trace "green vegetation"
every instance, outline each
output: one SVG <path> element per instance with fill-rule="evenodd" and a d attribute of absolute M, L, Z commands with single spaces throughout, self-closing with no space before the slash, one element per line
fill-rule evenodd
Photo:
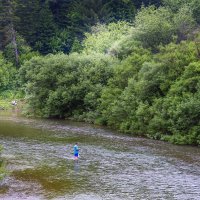
<path fill-rule="evenodd" d="M 10 0 L 1 2 L 0 8 L 6 8 L 11 12 L 5 12 L 5 9 L 1 10 L 0 21 L 0 47 L 2 51 L 0 55 L 0 86 L 1 96 L 14 97 L 24 95 L 26 100 L 25 113 L 30 116 L 69 118 L 108 126 L 125 133 L 145 136 L 178 144 L 200 145 L 200 60 L 200 42 L 199 27 L 200 23 L 199 0 L 184 0 L 142 1 L 132 0 L 106 1 L 102 0 L 50 1 L 42 1 L 38 0 L 32 1 Z"/>
<path fill-rule="evenodd" d="M 75 53 L 68 56 L 63 54 L 51 55 L 44 57 L 35 57 L 23 65 L 20 70 L 20 74 L 25 85 L 27 93 L 27 97 L 29 109 L 28 110 L 30 114 L 49 117 L 60 117 L 69 116 L 73 113 L 81 114 L 86 111 L 93 111 L 96 107 L 97 102 L 103 88 L 107 83 L 108 79 L 112 76 L 112 65 L 117 62 L 115 59 L 107 55 L 97 53 L 88 55 Z"/>

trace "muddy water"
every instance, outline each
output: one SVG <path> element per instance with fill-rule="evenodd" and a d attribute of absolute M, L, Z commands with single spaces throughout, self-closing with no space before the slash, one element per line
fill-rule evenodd
<path fill-rule="evenodd" d="M 0 113 L 0 141 L 4 148 L 3 156 L 7 161 L 10 174 L 0 186 L 0 199 L 48 199 L 89 200 L 166 200 L 200 200 L 200 149 L 196 147 L 177 146 L 166 143 L 121 135 L 109 130 L 81 123 L 76 123 L 68 121 L 44 120 L 27 119 L 19 117 L 15 114 Z M 76 141 L 81 148 L 79 162 L 73 160 L 73 146 Z"/>

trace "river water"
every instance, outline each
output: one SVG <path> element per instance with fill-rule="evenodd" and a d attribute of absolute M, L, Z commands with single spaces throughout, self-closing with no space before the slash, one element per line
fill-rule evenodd
<path fill-rule="evenodd" d="M 27 119 L 18 116 L 14 113 L 11 114 L 0 112 L 0 141 L 4 148 L 3 156 L 7 162 L 7 167 L 11 173 L 0 186 L 0 199 L 56 199 L 60 200 L 64 199 L 71 200 L 130 200 L 200 200 L 200 148 L 196 147 L 181 146 L 177 146 L 162 142 L 141 138 L 136 138 L 120 134 L 110 130 L 82 123 L 77 123 L 69 121 L 55 120 Z M 80 149 L 80 157 L 78 161 L 73 161 L 73 145 L 78 142 Z"/>

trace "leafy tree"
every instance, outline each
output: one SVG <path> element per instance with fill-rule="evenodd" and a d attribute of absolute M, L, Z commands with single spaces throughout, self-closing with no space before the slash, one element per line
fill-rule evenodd
<path fill-rule="evenodd" d="M 145 62 L 150 60 L 151 56 L 150 52 L 142 48 L 138 48 L 134 52 L 125 59 L 118 65 L 114 68 L 114 75 L 109 80 L 108 85 L 102 92 L 98 109 L 101 114 L 101 117 L 97 120 L 101 123 L 107 124 L 111 126 L 119 128 L 121 122 L 126 120 L 129 112 L 134 108 L 132 107 L 131 109 L 132 102 L 134 105 L 134 103 L 133 99 L 129 101 L 125 91 L 128 86 L 131 79 L 137 79 L 138 73 Z M 133 92 L 133 90 L 130 94 L 130 99 L 135 98 Z M 126 111 L 125 104 L 125 99 L 128 101 L 127 105 L 127 109 Z"/>
<path fill-rule="evenodd" d="M 131 33 L 132 28 L 130 26 L 130 29 L 128 33 L 123 35 L 121 38 L 112 43 L 109 49 L 108 50 L 108 54 L 116 57 L 120 59 L 121 60 L 125 59 L 134 52 L 136 52 L 142 48 L 142 45 L 140 41 L 135 40 Z"/>
<path fill-rule="evenodd" d="M 168 132 L 165 128 L 167 123 L 166 120 L 160 120 L 155 113 L 164 114 L 162 115 L 166 116 L 165 109 L 162 113 L 160 107 L 155 107 L 161 103 L 163 98 L 168 94 L 170 89 L 176 80 L 178 80 L 182 75 L 187 65 L 191 62 L 198 60 L 197 54 L 195 46 L 193 42 L 183 42 L 177 45 L 173 44 L 170 44 L 165 47 L 162 47 L 160 53 L 154 57 L 154 62 L 144 64 L 138 74 L 138 81 L 133 81 L 129 87 L 133 87 L 131 91 L 134 91 L 137 98 L 138 106 L 135 111 L 136 115 L 136 120 L 131 122 L 135 125 L 139 127 L 138 131 L 141 132 L 152 133 L 153 137 L 157 138 L 158 134 Z M 159 128 L 157 130 L 152 128 L 155 122 Z M 139 110 L 139 118 L 138 117 L 137 114 Z M 146 109 L 140 109 L 144 107 Z M 138 121 L 140 119 L 143 121 Z"/>
<path fill-rule="evenodd" d="M 122 36 L 129 33 L 130 29 L 129 23 L 123 22 L 120 22 L 116 23 L 111 23 L 107 25 L 104 25 L 100 24 L 92 28 L 92 32 L 90 33 L 86 33 L 86 38 L 83 42 L 84 50 L 84 52 L 88 53 L 88 54 L 92 52 L 107 53 L 109 52 L 109 48 L 118 40 L 120 40 Z"/>
<path fill-rule="evenodd" d="M 188 34 L 192 31 L 195 25 L 195 23 L 190 10 L 190 7 L 186 6 L 180 8 L 177 12 L 178 13 L 173 13 L 170 9 L 163 7 L 161 7 L 157 9 L 153 6 L 152 6 L 145 8 L 143 7 L 139 13 L 137 14 L 135 22 L 135 30 L 133 31 L 133 35 L 135 39 L 141 41 L 144 47 L 149 48 L 149 47 L 153 49 L 154 50 L 158 50 L 158 46 L 162 44 L 164 45 L 169 43 L 173 41 L 174 40 L 174 36 L 178 36 L 178 40 L 179 42 L 184 39 L 186 39 Z"/>
<path fill-rule="evenodd" d="M 200 86 L 199 79 L 200 70 L 199 69 L 199 62 L 195 62 L 190 64 L 185 69 L 184 73 L 178 81 L 173 84 L 169 92 L 166 97 L 161 101 L 156 104 L 156 107 L 164 111 L 162 112 L 156 112 L 154 119 L 151 124 L 153 130 L 158 132 L 162 130 L 161 125 L 165 127 L 165 131 L 160 134 L 165 133 L 167 135 L 163 136 L 163 140 L 169 140 L 175 143 L 192 144 L 197 145 L 200 141 L 200 134 L 198 130 L 199 124 L 200 107 L 199 96 L 200 92 L 199 87 Z M 162 124 L 156 124 L 154 123 L 159 120 Z"/>
<path fill-rule="evenodd" d="M 145 8 L 143 7 L 140 12 L 136 15 L 135 24 L 135 31 L 132 33 L 135 35 L 136 39 L 142 42 L 143 46 L 148 48 L 149 47 L 155 50 L 157 46 L 161 44 L 166 44 L 172 41 L 173 35 L 175 34 L 172 22 L 173 16 L 171 11 L 165 8 L 161 7 L 157 9 L 153 6 L 152 6 Z"/>
<path fill-rule="evenodd" d="M 66 53 L 70 52 L 72 47 L 73 41 L 73 33 L 68 30 L 64 30 L 66 29 L 59 31 L 58 31 L 54 34 L 56 35 L 52 37 L 49 42 L 50 50 L 49 48 L 50 52 L 51 52 L 55 54 L 55 53 L 62 52 Z"/>
<path fill-rule="evenodd" d="M 174 12 L 176 12 L 183 7 L 187 6 L 189 7 L 191 12 L 193 16 L 196 21 L 196 22 L 200 23 L 200 1 L 198 0 L 163 0 L 163 4 L 167 7 L 168 7 Z"/>
<path fill-rule="evenodd" d="M 184 6 L 180 8 L 176 14 L 174 15 L 174 19 L 173 19 L 175 31 L 178 37 L 178 41 L 186 40 L 187 38 L 189 33 L 191 33 L 194 29 L 196 24 L 194 19 L 193 16 L 190 6 L 186 5 L 184 5 Z"/>
<path fill-rule="evenodd" d="M 36 57 L 26 63 L 21 67 L 20 72 L 22 80 L 26 83 L 28 101 L 31 111 L 36 115 L 45 115 L 46 117 L 57 116 L 63 117 L 71 115 L 76 110 L 81 113 L 92 108 L 97 104 L 97 99 L 90 99 L 94 96 L 100 96 L 100 92 L 107 81 L 112 74 L 112 63 L 115 62 L 113 58 L 100 54 L 85 55 L 77 54 L 72 54 L 68 56 L 61 54 L 60 55 L 41 57 Z"/>
<path fill-rule="evenodd" d="M 14 76 L 16 72 L 16 70 L 11 63 L 7 62 L 4 58 L 1 52 L 0 54 L 0 91 L 6 90 L 7 89 L 11 89 L 12 85 L 12 82 L 14 78 Z"/>
<path fill-rule="evenodd" d="M 99 108 L 101 115 L 98 122 L 106 124 L 124 132 L 138 134 L 149 134 L 149 136 L 157 139 L 161 138 L 161 134 L 169 134 L 173 132 L 167 127 L 173 127 L 171 123 L 172 117 L 167 118 L 168 114 L 166 113 L 172 113 L 172 111 L 169 112 L 165 111 L 171 107 L 172 103 L 170 99 L 163 105 L 163 100 L 168 94 L 175 81 L 181 77 L 188 64 L 195 61 L 198 61 L 198 56 L 194 42 L 183 42 L 177 45 L 173 43 L 161 48 L 159 54 L 153 56 L 153 59 L 147 51 L 145 55 L 144 51 L 136 57 L 135 53 L 131 56 L 127 57 L 119 66 L 122 65 L 118 75 L 116 73 L 120 68 L 117 67 L 113 77 L 109 81 L 109 85 L 103 90 Z M 168 104 L 168 108 L 163 106 Z M 176 110 L 173 106 L 171 110 Z M 125 60 L 128 61 L 126 65 Z"/>
<path fill-rule="evenodd" d="M 24 61 L 35 55 L 38 55 L 38 52 L 33 52 L 33 51 L 30 46 L 28 46 L 26 42 L 21 36 L 17 35 L 16 40 L 16 41 L 18 45 L 18 51 L 19 55 L 18 62 L 19 65 L 23 64 Z M 10 43 L 5 46 L 3 54 L 5 57 L 9 62 L 15 63 L 15 59 L 13 43 L 12 42 Z"/>

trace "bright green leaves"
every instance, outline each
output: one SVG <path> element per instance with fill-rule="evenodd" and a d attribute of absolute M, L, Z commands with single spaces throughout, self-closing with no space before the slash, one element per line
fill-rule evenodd
<path fill-rule="evenodd" d="M 47 117 L 58 116 L 63 117 L 72 114 L 73 111 L 78 109 L 82 111 L 86 110 L 85 105 L 87 105 L 87 109 L 94 109 L 97 103 L 97 99 L 100 95 L 99 93 L 106 84 L 108 80 L 112 75 L 112 64 L 116 62 L 112 57 L 99 54 L 86 55 L 76 54 L 66 55 L 60 54 L 53 56 L 53 55 L 45 57 L 36 57 L 26 63 L 21 69 L 21 75 L 25 82 L 27 82 L 27 95 L 29 104 L 34 111 L 36 115 L 41 113 Z"/>
<path fill-rule="evenodd" d="M 146 51 L 145 51 L 137 57 L 134 53 L 119 64 L 114 71 L 114 75 L 109 81 L 109 85 L 104 89 L 100 100 L 101 102 L 99 109 L 101 113 L 101 118 L 97 121 L 106 124 L 107 124 L 123 132 L 146 135 L 155 139 L 169 140 L 176 143 L 197 144 L 199 134 L 195 131 L 199 125 L 199 84 L 199 66 L 197 50 L 194 42 L 183 42 L 177 45 L 173 43 L 161 48 L 159 53 L 153 56 Z"/>
<path fill-rule="evenodd" d="M 123 36 L 123 35 L 127 35 L 130 31 L 130 24 L 126 22 L 119 22 L 117 23 L 112 23 L 108 25 L 102 25 L 100 24 L 94 27 L 93 28 L 92 33 L 86 33 L 86 38 L 83 43 L 84 49 L 83 51 L 87 53 L 88 54 L 94 52 L 103 53 L 107 53 L 111 47 L 116 41 L 120 40 Z"/>
<path fill-rule="evenodd" d="M 170 42 L 174 33 L 173 26 L 171 22 L 172 20 L 172 15 L 171 11 L 167 9 L 162 7 L 158 9 L 154 8 L 156 7 L 150 6 L 152 7 L 142 8 L 141 10 L 137 15 L 135 21 L 135 35 L 136 39 L 141 41 L 145 48 L 146 47 L 156 48 L 159 44 L 166 44 Z"/>
<path fill-rule="evenodd" d="M 7 62 L 3 57 L 1 51 L 0 54 L 0 91 L 7 89 L 11 89 L 11 83 L 13 78 L 14 78 L 16 71 L 16 70 L 11 63 Z"/>
<path fill-rule="evenodd" d="M 180 67 L 173 68 L 167 71 L 163 76 L 163 80 L 167 85 L 168 91 L 164 97 L 155 100 L 152 107 L 154 111 L 154 116 L 150 123 L 149 128 L 154 138 L 155 133 L 165 140 L 169 140 L 175 143 L 197 144 L 197 137 L 199 137 L 199 132 L 194 133 L 194 131 L 199 124 L 200 110 L 200 100 L 199 102 L 200 87 L 199 64 L 198 59 L 195 51 L 195 47 L 192 52 L 188 49 L 183 51 L 186 52 L 181 54 L 180 53 L 179 57 L 174 60 L 176 63 L 179 59 L 181 61 L 181 65 L 175 65 Z M 188 43 L 188 47 L 193 47 L 194 43 Z M 161 136 L 163 134 L 172 135 L 174 136 L 168 136 Z M 187 43 L 182 43 L 179 47 L 183 46 Z"/>
<path fill-rule="evenodd" d="M 176 12 L 180 9 L 184 8 L 185 7 L 189 7 L 190 11 L 191 12 L 193 17 L 196 21 L 198 24 L 200 21 L 200 1 L 198 0 L 163 0 L 164 4 L 164 6 L 165 6 L 169 8 L 174 12 Z"/>
<path fill-rule="evenodd" d="M 135 22 L 135 31 L 133 31 L 133 35 L 136 39 L 137 40 L 141 41 L 144 47 L 151 48 L 154 50 L 158 50 L 158 46 L 162 44 L 163 45 L 167 44 L 173 41 L 175 35 L 177 37 L 179 41 L 184 39 L 187 38 L 188 34 L 192 32 L 193 28 L 194 28 L 195 22 L 193 18 L 192 13 L 189 6 L 185 5 L 184 7 L 179 8 L 179 9 L 176 13 L 174 12 L 170 9 L 163 7 L 157 8 L 157 9 L 153 6 L 152 6 L 145 8 L 143 7 L 140 12 L 136 15 Z"/>

